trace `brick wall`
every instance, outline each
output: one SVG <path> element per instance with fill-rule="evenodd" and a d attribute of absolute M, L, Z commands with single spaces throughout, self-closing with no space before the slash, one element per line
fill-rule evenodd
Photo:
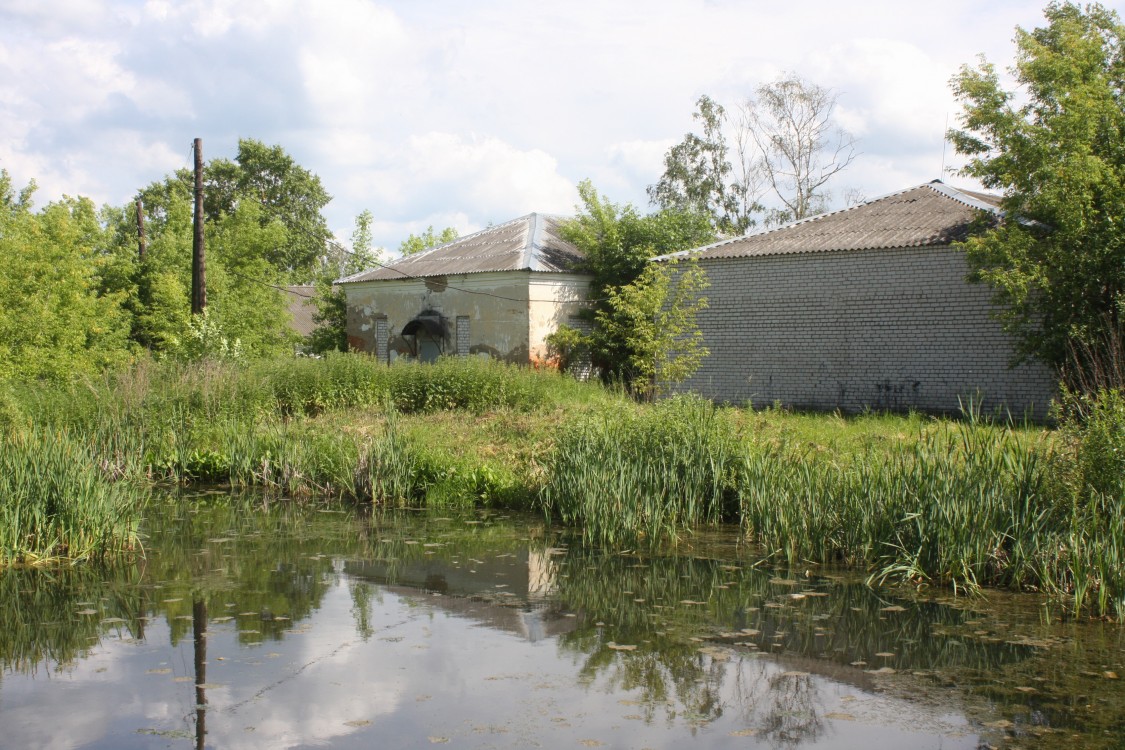
<path fill-rule="evenodd" d="M 1002 407 L 1017 415 L 1044 417 L 1054 390 L 1054 379 L 1045 366 L 1033 365 L 1010 369 L 1011 342 L 989 315 L 989 288 L 964 281 L 968 269 L 962 253 L 947 247 L 810 253 L 701 261 L 712 284 L 706 293 L 710 307 L 700 313 L 699 324 L 711 353 L 685 387 L 717 400 L 764 406 L 776 402 L 800 408 L 860 410 L 864 408 L 956 412 L 959 399 L 975 398 L 987 412 Z"/>

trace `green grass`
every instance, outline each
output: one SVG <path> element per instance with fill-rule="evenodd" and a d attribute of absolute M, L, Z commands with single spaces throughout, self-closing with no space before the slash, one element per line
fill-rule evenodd
<path fill-rule="evenodd" d="M 284 359 L 246 363 L 145 363 L 130 370 L 68 385 L 7 384 L 0 388 L 0 429 L 6 430 L 5 457 L 29 476 L 40 459 L 53 461 L 42 482 L 57 474 L 85 493 L 90 519 L 69 512 L 45 490 L 7 489 L 2 508 L 10 523 L 34 523 L 35 531 L 5 532 L 6 560 L 94 556 L 130 546 L 128 533 L 106 533 L 97 508 L 116 508 L 121 517 L 137 482 L 227 483 L 289 498 L 331 495 L 386 507 L 499 505 L 541 510 L 550 518 L 582 529 L 586 543 L 619 548 L 672 543 L 701 525 L 737 521 L 766 554 L 794 564 L 843 562 L 863 568 L 875 579 L 969 588 L 997 586 L 1048 591 L 1078 609 L 1125 616 L 1125 541 L 1120 470 L 1125 419 L 1120 393 L 1081 406 L 1086 419 L 1052 431 L 966 417 L 962 420 L 871 413 L 856 416 L 719 408 L 691 396 L 640 405 L 613 391 L 558 375 L 475 358 L 442 360 L 435 365 L 382 365 L 368 356 L 340 355 L 321 359 Z M 56 540 L 60 527 L 68 527 L 75 541 Z"/>
<path fill-rule="evenodd" d="M 736 453 L 736 438 L 725 412 L 697 397 L 678 397 L 647 407 L 593 414 L 563 429 L 547 469 L 548 478 L 541 496 L 545 511 L 561 518 L 566 523 L 583 528 L 588 537 L 601 544 L 632 545 L 644 540 L 655 544 L 700 524 L 715 523 L 731 516 L 728 501 L 731 494 L 730 475 Z"/>
<path fill-rule="evenodd" d="M 945 583 L 972 589 L 983 584 L 1019 586 L 1035 579 L 1035 563 L 1060 511 L 1048 479 L 1045 447 L 1026 439 L 1008 427 L 969 422 L 943 423 L 908 440 L 898 441 L 885 448 L 842 459 L 812 452 L 763 446 L 748 449 L 739 473 L 740 514 L 747 531 L 771 552 L 785 557 L 791 564 L 844 562 L 869 567 L 880 581 L 890 578 Z"/>
<path fill-rule="evenodd" d="M 97 559 L 136 548 L 139 508 L 145 497 L 145 490 L 131 483 L 113 481 L 82 442 L 66 433 L 33 428 L 28 430 L 5 432 L 0 440 L 0 566 Z"/>

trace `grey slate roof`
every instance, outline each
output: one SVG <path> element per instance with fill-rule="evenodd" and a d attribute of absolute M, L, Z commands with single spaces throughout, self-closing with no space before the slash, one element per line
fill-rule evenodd
<path fill-rule="evenodd" d="M 952 242 L 965 239 L 971 224 L 981 210 L 1000 216 L 998 196 L 953 188 L 935 181 L 868 201 L 848 208 L 823 214 L 781 226 L 762 230 L 740 237 L 721 241 L 698 249 L 669 255 L 662 258 L 681 257 L 690 254 L 701 259 L 749 257 L 801 253 L 947 245 Z"/>
<path fill-rule="evenodd" d="M 369 281 L 506 271 L 573 272 L 584 257 L 580 250 L 559 236 L 559 226 L 565 217 L 536 213 L 532 214 L 459 238 L 449 243 L 392 261 L 381 267 L 341 279 L 338 283 L 352 283 Z"/>

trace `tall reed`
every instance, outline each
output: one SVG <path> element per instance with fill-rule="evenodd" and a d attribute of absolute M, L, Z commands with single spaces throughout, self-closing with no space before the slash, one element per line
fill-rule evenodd
<path fill-rule="evenodd" d="M 132 483 L 110 481 L 98 467 L 90 450 L 67 433 L 31 428 L 26 430 L 4 432 L 0 439 L 0 565 L 41 563 L 53 560 L 73 561 L 97 558 L 136 547 L 140 507 L 146 496 L 145 490 Z"/>
<path fill-rule="evenodd" d="M 791 563 L 840 561 L 867 566 L 877 579 L 929 580 L 970 588 L 985 584 L 1018 586 L 1034 582 L 1036 567 L 1061 513 L 1050 488 L 1043 454 L 1008 428 L 989 426 L 971 420 L 931 430 L 882 451 L 842 461 L 779 447 L 753 447 L 745 453 L 739 472 L 739 495 L 742 520 L 748 532 L 771 551 L 784 556 Z"/>
<path fill-rule="evenodd" d="M 547 482 L 541 494 L 544 510 L 566 522 L 583 528 L 589 540 L 608 545 L 633 544 L 645 539 L 652 544 L 675 538 L 693 525 L 718 522 L 732 510 L 730 476 L 737 450 L 732 427 L 722 412 L 709 402 L 696 397 L 676 397 L 645 408 L 604 413 L 588 417 L 562 430 L 549 462 Z"/>

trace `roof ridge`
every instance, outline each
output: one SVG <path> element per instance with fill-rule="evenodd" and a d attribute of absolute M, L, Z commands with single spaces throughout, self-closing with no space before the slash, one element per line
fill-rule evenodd
<path fill-rule="evenodd" d="M 927 188 L 942 197 L 969 207 L 1003 216 L 1003 212 L 999 207 L 956 188 L 946 185 L 940 180 L 934 180 L 887 193 L 844 208 L 837 209 L 772 227 L 763 227 L 739 236 L 724 239 L 704 246 L 658 256 L 653 260 L 662 261 L 706 253 L 731 244 L 791 230 L 802 225 L 821 222 L 851 211 L 855 211 L 923 188 Z"/>

